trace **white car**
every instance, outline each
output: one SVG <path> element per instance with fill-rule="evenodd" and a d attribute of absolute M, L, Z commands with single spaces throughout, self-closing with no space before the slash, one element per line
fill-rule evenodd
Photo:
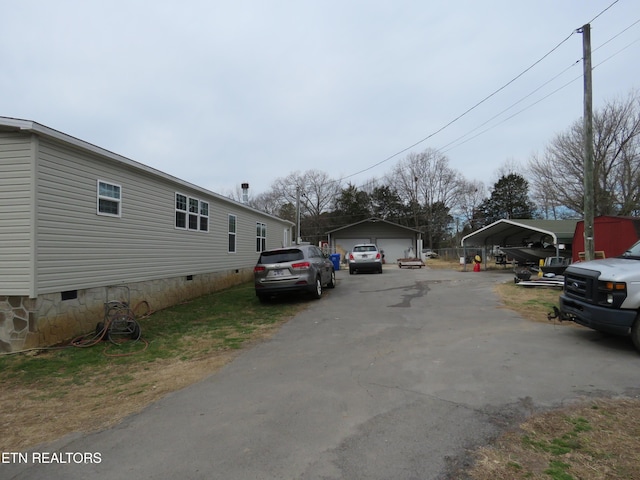
<path fill-rule="evenodd" d="M 383 273 L 382 260 L 382 255 L 375 244 L 356 244 L 353 248 L 348 257 L 349 265 L 349 273 L 352 274 L 363 271 L 373 271 L 379 273 Z"/>

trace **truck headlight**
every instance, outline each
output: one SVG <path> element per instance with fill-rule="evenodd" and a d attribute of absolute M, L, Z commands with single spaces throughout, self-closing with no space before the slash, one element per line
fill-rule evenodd
<path fill-rule="evenodd" d="M 600 299 L 598 303 L 616 308 L 620 307 L 627 295 L 625 282 L 603 281 L 598 282 L 599 299 Z"/>

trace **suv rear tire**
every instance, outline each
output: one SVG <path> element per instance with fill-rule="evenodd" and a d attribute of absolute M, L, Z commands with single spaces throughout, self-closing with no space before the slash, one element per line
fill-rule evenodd
<path fill-rule="evenodd" d="M 330 275 L 330 279 L 327 285 L 327 288 L 331 288 L 329 289 L 335 288 L 336 283 L 335 272 L 336 271 L 332 270 Z"/>
<path fill-rule="evenodd" d="M 315 280 L 315 286 L 312 292 L 312 297 L 315 299 L 320 299 L 322 295 L 322 282 L 320 276 L 317 276 Z"/>

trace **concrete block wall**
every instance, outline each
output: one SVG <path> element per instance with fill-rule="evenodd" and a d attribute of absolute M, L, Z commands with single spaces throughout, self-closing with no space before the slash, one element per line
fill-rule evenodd
<path fill-rule="evenodd" d="M 229 271 L 149 281 L 125 285 L 91 288 L 77 291 L 76 298 L 62 300 L 61 292 L 41 295 L 34 299 L 20 296 L 0 296 L 0 352 L 16 352 L 21 350 L 63 344 L 95 330 L 96 324 L 104 320 L 104 304 L 108 301 L 128 301 L 135 314 L 141 315 L 166 308 L 199 296 L 252 280 L 252 269 L 242 269 Z"/>

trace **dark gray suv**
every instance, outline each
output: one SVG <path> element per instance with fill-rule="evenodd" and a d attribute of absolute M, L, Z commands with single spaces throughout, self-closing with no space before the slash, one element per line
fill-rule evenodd
<path fill-rule="evenodd" d="M 262 252 L 254 269 L 254 281 L 256 295 L 261 302 L 268 301 L 272 296 L 291 293 L 309 293 L 314 298 L 319 299 L 322 295 L 323 287 L 334 288 L 336 283 L 334 266 L 330 259 L 318 247 L 311 245 L 297 245 Z"/>

